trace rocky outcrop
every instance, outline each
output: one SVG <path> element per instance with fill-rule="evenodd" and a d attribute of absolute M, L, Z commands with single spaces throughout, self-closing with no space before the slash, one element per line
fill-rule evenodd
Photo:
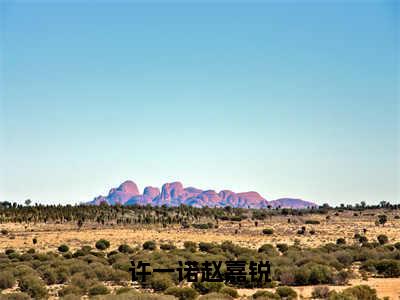
<path fill-rule="evenodd" d="M 299 199 L 289 198 L 284 198 L 271 201 L 268 201 L 258 193 L 253 191 L 248 192 L 238 193 L 228 190 L 223 190 L 219 192 L 212 190 L 203 190 L 192 187 L 184 188 L 181 182 L 166 183 L 162 186 L 161 191 L 156 187 L 149 186 L 144 189 L 143 194 L 140 194 L 137 185 L 131 181 L 126 181 L 117 188 L 111 189 L 107 196 L 99 196 L 93 199 L 89 204 L 98 205 L 105 203 L 111 205 L 119 204 L 124 205 L 147 205 L 160 206 L 164 205 L 171 206 L 178 206 L 182 204 L 197 207 L 223 207 L 227 206 L 245 208 L 289 207 L 292 208 L 303 208 L 317 206 L 315 203 Z"/>

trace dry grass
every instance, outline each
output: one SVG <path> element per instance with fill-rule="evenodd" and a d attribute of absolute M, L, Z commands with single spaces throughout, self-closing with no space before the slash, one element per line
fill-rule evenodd
<path fill-rule="evenodd" d="M 219 221 L 219 228 L 203 230 L 190 228 L 185 230 L 177 226 L 171 226 L 167 228 L 152 226 L 100 226 L 96 224 L 86 224 L 82 229 L 78 231 L 75 224 L 68 223 L 64 224 L 1 224 L 0 228 L 8 229 L 11 234 L 7 236 L 0 235 L 0 251 L 7 248 L 26 249 L 33 247 L 32 240 L 35 236 L 39 242 L 34 246 L 38 250 L 53 250 L 63 243 L 68 244 L 72 249 L 87 245 L 94 245 L 95 241 L 101 238 L 105 238 L 111 242 L 111 248 L 116 248 L 121 244 L 140 245 L 147 240 L 154 240 L 160 243 L 171 242 L 179 246 L 186 240 L 197 242 L 204 241 L 220 242 L 228 240 L 246 247 L 258 247 L 265 243 L 285 243 L 292 244 L 294 239 L 298 239 L 302 245 L 313 247 L 330 242 L 336 242 L 337 238 L 343 237 L 351 241 L 355 233 L 362 233 L 363 229 L 367 229 L 366 236 L 372 241 L 380 234 L 386 234 L 391 242 L 400 241 L 400 220 L 396 220 L 388 212 L 389 220 L 385 226 L 375 226 L 376 217 L 380 212 L 376 212 L 375 216 L 353 216 L 352 212 L 345 212 L 338 216 L 331 215 L 329 220 L 325 220 L 326 215 L 310 215 L 298 217 L 290 216 L 291 224 L 287 222 L 288 217 L 279 216 L 259 222 L 257 228 L 251 220 L 241 221 L 241 228 L 237 222 Z M 297 230 L 302 226 L 306 226 L 307 230 L 314 229 L 316 234 L 297 235 Z M 315 219 L 321 221 L 320 225 L 304 225 L 304 221 L 308 219 Z M 274 235 L 263 235 L 261 230 L 266 227 L 274 228 Z M 11 240 L 10 235 L 16 237 Z"/>
<path fill-rule="evenodd" d="M 155 240 L 158 244 L 171 242 L 180 247 L 184 241 L 192 241 L 196 242 L 205 241 L 219 243 L 228 240 L 243 246 L 255 248 L 265 243 L 282 243 L 293 244 L 294 240 L 298 239 L 302 245 L 313 247 L 330 242 L 335 242 L 340 237 L 344 237 L 348 242 L 352 242 L 355 233 L 363 233 L 363 229 L 367 230 L 366 235 L 369 240 L 375 240 L 380 233 L 388 236 L 390 243 L 400 242 L 400 220 L 394 219 L 394 213 L 379 211 L 368 211 L 369 214 L 373 213 L 376 215 L 353 216 L 353 212 L 344 212 L 337 216 L 330 214 L 330 219 L 326 220 L 326 215 L 311 215 L 292 217 L 277 216 L 263 221 L 258 221 L 258 227 L 255 226 L 254 221 L 248 220 L 242 221 L 240 227 L 238 222 L 220 221 L 217 229 L 200 230 L 191 228 L 183 229 L 178 226 L 172 226 L 165 228 L 154 226 L 118 226 L 114 223 L 103 226 L 85 223 L 81 230 L 77 230 L 76 224 L 72 223 L 60 224 L 16 224 L 12 223 L 0 224 L 0 229 L 7 229 L 10 233 L 6 235 L 0 235 L 0 251 L 10 248 L 25 250 L 33 247 L 39 251 L 55 250 L 61 244 L 66 244 L 73 250 L 84 245 L 94 245 L 97 240 L 103 238 L 111 241 L 111 249 L 115 249 L 121 244 L 127 244 L 131 246 L 141 246 L 146 240 Z M 395 300 L 400 299 L 400 278 L 391 279 L 371 278 L 367 281 L 352 280 L 350 285 L 367 284 L 377 289 L 379 296 Z M 307 286 L 295 288 L 305 299 L 309 298 L 314 286 Z M 387 213 L 389 220 L 385 226 L 376 226 L 375 222 L 378 214 Z M 241 289 L 238 294 L 245 296 L 253 294 L 256 290 Z M 304 221 L 309 219 L 319 220 L 322 224 L 314 225 L 305 225 Z M 262 235 L 262 228 L 273 228 L 275 232 L 271 235 Z M 307 235 L 298 235 L 297 231 L 302 226 L 307 226 Z M 346 288 L 345 286 L 330 286 L 331 289 L 340 290 Z M 311 228 L 317 232 L 312 236 L 308 233 Z M 34 237 L 39 241 L 35 246 L 31 241 Z M 290 217 L 291 222 L 287 223 Z"/>

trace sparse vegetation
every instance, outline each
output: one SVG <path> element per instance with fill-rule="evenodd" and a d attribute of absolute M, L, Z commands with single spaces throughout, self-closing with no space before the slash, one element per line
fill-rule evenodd
<path fill-rule="evenodd" d="M 200 295 L 205 299 L 237 297 L 237 288 L 257 288 L 278 287 L 276 293 L 263 291 L 258 293 L 260 299 L 277 299 L 293 297 L 290 287 L 323 284 L 342 285 L 352 281 L 353 276 L 361 276 L 364 280 L 372 277 L 385 278 L 400 277 L 400 242 L 394 228 L 398 228 L 392 213 L 389 209 L 365 213 L 359 207 L 357 219 L 364 221 L 356 230 L 339 227 L 340 236 L 333 234 L 326 238 L 326 225 L 335 228 L 346 219 L 351 225 L 354 219 L 352 210 L 345 208 L 338 213 L 328 210 L 330 218 L 326 218 L 326 210 L 311 211 L 274 209 L 257 210 L 214 208 L 203 209 L 184 207 L 174 208 L 126 207 L 82 207 L 78 214 L 74 207 L 57 209 L 32 206 L 0 210 L 0 221 L 7 234 L 1 233 L 0 238 L 7 242 L 7 249 L 0 250 L 0 289 L 16 288 L 15 297 L 45 299 L 58 284 L 56 294 L 66 298 L 95 296 L 100 298 L 115 297 L 116 291 L 108 286 L 124 286 L 130 279 L 131 260 L 150 262 L 152 267 L 176 267 L 178 261 L 221 261 L 232 260 L 261 261 L 270 260 L 273 282 L 265 284 L 248 280 L 240 283 L 197 283 L 189 287 L 185 281 L 179 285 L 177 274 L 152 274 L 145 285 L 139 282 L 140 287 L 153 289 L 155 293 L 165 293 L 165 295 L 138 294 L 144 297 L 161 297 L 186 299 Z M 64 230 L 58 237 L 63 238 L 65 228 L 70 225 L 74 233 L 80 235 L 91 228 L 99 230 L 98 241 L 87 246 L 88 240 L 77 242 L 71 237 L 50 244 L 27 216 L 32 216 L 33 211 L 38 212 L 36 222 L 49 212 L 45 227 L 57 224 L 57 230 Z M 356 288 L 338 293 L 322 287 L 313 290 L 313 298 L 338 299 L 363 297 L 368 294 L 374 299 L 374 292 L 365 288 Z M 151 231 L 152 236 L 143 234 L 143 239 L 133 239 L 117 234 L 105 235 L 101 229 L 133 231 L 137 224 L 142 232 Z M 173 226 L 185 233 L 181 241 L 167 235 L 175 230 Z M 391 225 L 371 226 L 383 214 Z M 9 240 L 10 231 L 19 239 L 25 242 L 24 247 L 14 246 L 18 243 Z M 213 224 L 201 232 L 191 224 Z M 85 229 L 78 232 L 76 226 L 79 219 L 84 220 Z M 122 288 L 120 294 L 136 295 L 130 288 Z M 261 242 L 252 244 L 244 239 L 253 237 Z M 17 227 L 10 227 L 7 223 L 18 219 Z M 301 226 L 305 223 L 316 225 L 309 220 L 320 222 L 318 226 Z M 360 274 L 353 274 L 354 266 L 360 266 Z M 29 250 L 31 238 L 38 245 Z M 182 229 L 178 224 L 189 224 L 189 229 Z M 63 221 L 57 221 L 61 212 L 65 214 Z M 184 241 L 195 233 L 193 241 Z M 295 237 L 298 229 L 303 234 Z M 318 231 L 311 237 L 314 228 Z M 260 230 L 264 234 L 273 236 L 261 236 Z M 54 211 L 54 219 L 49 217 Z M 237 238 L 232 237 L 236 230 Z M 24 240 L 20 239 L 23 231 Z M 210 240 L 209 235 L 216 238 Z M 317 239 L 318 243 L 312 244 Z"/>

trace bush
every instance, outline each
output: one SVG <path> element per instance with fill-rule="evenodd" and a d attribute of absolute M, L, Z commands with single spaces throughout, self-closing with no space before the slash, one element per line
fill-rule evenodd
<path fill-rule="evenodd" d="M 215 248 L 216 246 L 217 245 L 213 243 L 201 242 L 199 244 L 199 250 L 203 252 L 207 252 L 210 253 L 211 249 Z"/>
<path fill-rule="evenodd" d="M 262 230 L 263 234 L 268 235 L 272 235 L 274 232 L 272 228 L 266 228 Z"/>
<path fill-rule="evenodd" d="M 68 295 L 83 295 L 84 293 L 84 292 L 80 287 L 70 284 L 71 285 L 64 286 L 58 293 L 58 294 L 60 297 L 64 297 Z"/>
<path fill-rule="evenodd" d="M 135 290 L 129 287 L 123 287 L 116 290 L 116 295 L 120 295 L 121 294 L 131 292 Z"/>
<path fill-rule="evenodd" d="M 383 245 L 388 243 L 388 241 L 389 241 L 387 236 L 383 234 L 380 235 L 379 236 L 378 234 L 377 239 L 380 245 Z"/>
<path fill-rule="evenodd" d="M 161 244 L 160 247 L 161 250 L 172 250 L 176 249 L 176 246 L 171 243 L 167 243 L 169 244 Z"/>
<path fill-rule="evenodd" d="M 329 294 L 329 288 L 326 286 L 318 286 L 314 288 L 312 292 L 312 298 L 320 299 L 324 299 L 328 298 Z"/>
<path fill-rule="evenodd" d="M 122 253 L 129 253 L 129 254 L 134 252 L 133 248 L 126 244 L 123 244 L 118 247 L 118 251 Z"/>
<path fill-rule="evenodd" d="M 390 259 L 384 259 L 375 263 L 375 268 L 379 274 L 383 275 L 386 277 L 399 277 L 400 275 L 400 263 L 398 260 Z"/>
<path fill-rule="evenodd" d="M 271 292 L 263 290 L 260 290 L 258 291 L 252 295 L 252 298 L 255 299 L 260 298 L 264 300 L 280 300 L 281 298 L 277 295 Z"/>
<path fill-rule="evenodd" d="M 8 257 L 9 255 L 15 253 L 15 250 L 13 249 L 6 249 L 5 252 L 5 253 Z"/>
<path fill-rule="evenodd" d="M 394 247 L 398 250 L 400 250 L 400 242 L 396 242 L 394 245 Z"/>
<path fill-rule="evenodd" d="M 234 299 L 230 296 L 229 295 L 220 293 L 213 292 L 208 294 L 200 296 L 197 300 L 231 300 Z"/>
<path fill-rule="evenodd" d="M 282 253 L 283 253 L 287 252 L 289 248 L 287 244 L 283 243 L 280 243 L 276 245 L 277 249 Z"/>
<path fill-rule="evenodd" d="M 150 283 L 150 287 L 153 289 L 157 292 L 161 292 L 166 290 L 174 285 L 174 283 L 171 278 L 171 277 L 166 274 L 154 273 L 151 277 L 149 283 Z"/>
<path fill-rule="evenodd" d="M 44 267 L 40 272 L 41 277 L 47 285 L 51 285 L 57 283 L 57 276 L 53 269 L 47 268 L 49 267 Z"/>
<path fill-rule="evenodd" d="M 205 294 L 213 292 L 219 292 L 224 286 L 225 285 L 221 282 L 195 282 L 194 284 L 193 282 L 193 287 L 201 294 Z"/>
<path fill-rule="evenodd" d="M 69 247 L 67 245 L 63 244 L 58 247 L 58 251 L 64 253 L 69 251 Z"/>
<path fill-rule="evenodd" d="M 26 276 L 20 278 L 19 286 L 22 292 L 26 292 L 28 294 L 33 298 L 38 299 L 47 299 L 48 295 L 47 290 L 42 281 L 37 277 L 30 275 L 26 275 Z"/>
<path fill-rule="evenodd" d="M 107 287 L 100 283 L 98 283 L 89 288 L 89 292 L 88 290 L 89 295 L 93 296 L 96 295 L 104 295 L 109 293 L 109 291 Z"/>
<path fill-rule="evenodd" d="M 104 250 L 110 247 L 110 243 L 109 241 L 104 239 L 101 239 L 96 242 L 95 247 L 99 250 Z"/>
<path fill-rule="evenodd" d="M 316 220 L 307 220 L 306 219 L 305 224 L 309 224 L 316 225 L 320 224 L 320 221 Z"/>
<path fill-rule="evenodd" d="M 10 232 L 9 231 L 5 229 L 1 229 L 1 233 L 2 235 L 6 235 Z"/>
<path fill-rule="evenodd" d="M 155 250 L 156 248 L 156 243 L 153 241 L 146 241 L 143 245 L 143 249 L 146 250 Z"/>
<path fill-rule="evenodd" d="M 95 282 L 86 278 L 83 273 L 77 273 L 73 275 L 71 279 L 71 284 L 78 287 L 84 291 L 87 291 Z M 96 275 L 94 274 L 91 276 L 93 277 Z"/>
<path fill-rule="evenodd" d="M 184 248 L 189 251 L 191 252 L 195 252 L 197 249 L 197 244 L 195 242 L 189 241 L 185 241 L 184 244 Z"/>
<path fill-rule="evenodd" d="M 0 290 L 5 289 L 11 288 L 15 285 L 16 281 L 13 273 L 9 271 L 0 271 Z"/>
<path fill-rule="evenodd" d="M 278 256 L 279 254 L 271 244 L 263 244 L 258 250 L 259 253 L 264 253 L 269 256 Z"/>
<path fill-rule="evenodd" d="M 165 294 L 174 296 L 180 300 L 195 300 L 198 295 L 197 291 L 195 289 L 188 287 L 181 288 L 177 287 L 169 287 L 165 292 Z"/>
<path fill-rule="evenodd" d="M 31 299 L 29 295 L 25 293 L 17 292 L 14 293 L 2 294 L 1 297 L 2 300 L 29 300 Z"/>
<path fill-rule="evenodd" d="M 336 242 L 337 245 L 345 245 L 346 244 L 346 240 L 343 238 L 338 238 Z"/>
<path fill-rule="evenodd" d="M 345 296 L 353 297 L 354 299 L 359 300 L 379 300 L 378 296 L 377 298 L 376 290 L 366 285 L 358 285 L 360 286 L 356 286 L 345 289 L 342 293 Z"/>
<path fill-rule="evenodd" d="M 239 296 L 239 295 L 236 289 L 233 289 L 235 288 L 225 286 L 225 287 L 222 288 L 219 292 L 223 294 L 228 295 L 234 298 L 238 298 Z"/>
<path fill-rule="evenodd" d="M 281 286 L 283 287 L 278 287 L 276 290 L 276 294 L 280 296 L 280 297 L 288 300 L 292 300 L 297 299 L 297 294 L 295 290 L 291 288 L 286 286 Z"/>

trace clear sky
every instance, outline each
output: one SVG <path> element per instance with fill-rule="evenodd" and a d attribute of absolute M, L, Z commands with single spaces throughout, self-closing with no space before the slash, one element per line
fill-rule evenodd
<path fill-rule="evenodd" d="M 163 183 L 178 180 L 185 185 L 206 189 L 231 189 L 238 192 L 256 190 L 268 200 L 288 196 L 330 204 L 389 201 L 400 203 L 399 120 L 399 4 L 394 1 L 369 1 L 290 4 L 265 3 L 251 4 L 230 3 L 170 4 L 143 4 L 128 2 L 111 5 L 105 1 L 89 4 L 72 1 L 67 4 L 45 4 L 1 0 L 1 25 L 0 200 L 21 202 L 27 198 L 43 203 L 73 203 L 89 200 L 128 179 L 135 181 L 141 190 L 147 185 L 159 186 Z"/>

